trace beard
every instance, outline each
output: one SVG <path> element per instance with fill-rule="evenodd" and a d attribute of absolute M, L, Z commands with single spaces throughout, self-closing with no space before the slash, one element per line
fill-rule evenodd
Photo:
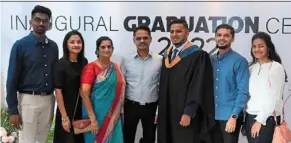
<path fill-rule="evenodd" d="M 230 47 L 230 45 L 220 46 L 218 44 L 215 46 L 219 49 L 228 49 L 226 48 Z"/>
<path fill-rule="evenodd" d="M 37 28 L 36 27 L 33 31 L 38 34 L 40 35 L 45 34 L 46 30 L 43 26 L 41 29 Z"/>

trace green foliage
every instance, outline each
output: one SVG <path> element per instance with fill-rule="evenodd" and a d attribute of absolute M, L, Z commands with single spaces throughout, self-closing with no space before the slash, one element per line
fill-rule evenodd
<path fill-rule="evenodd" d="M 49 134 L 48 138 L 48 142 L 46 143 L 53 143 L 54 133 L 55 119 L 54 117 L 52 124 Z"/>
<path fill-rule="evenodd" d="M 0 118 L 1 116 L 0 123 L 1 123 L 0 126 L 4 128 L 5 128 L 5 129 L 8 133 L 17 132 L 17 129 L 12 126 L 9 122 L 9 118 L 8 109 L 6 108 L 1 108 L 1 113 Z"/>
<path fill-rule="evenodd" d="M 17 128 L 16 130 L 9 122 L 9 118 L 8 109 L 6 108 L 1 108 L 1 116 L 0 114 L 1 119 L 1 121 L 0 119 L 1 124 L 0 126 L 4 128 L 5 128 L 5 129 L 8 133 L 17 132 Z M 55 122 L 55 118 L 54 117 L 52 124 L 49 134 L 48 139 L 48 143 L 53 143 L 54 131 Z"/>

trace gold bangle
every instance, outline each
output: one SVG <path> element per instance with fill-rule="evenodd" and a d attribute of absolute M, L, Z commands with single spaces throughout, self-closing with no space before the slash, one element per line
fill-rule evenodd
<path fill-rule="evenodd" d="M 62 122 L 65 122 L 69 120 L 69 117 L 64 118 L 66 119 L 61 118 Z"/>

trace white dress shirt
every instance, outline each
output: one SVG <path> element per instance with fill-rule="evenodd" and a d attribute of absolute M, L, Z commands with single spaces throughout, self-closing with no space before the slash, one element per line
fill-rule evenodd
<path fill-rule="evenodd" d="M 142 103 L 149 103 L 156 102 L 158 99 L 158 92 L 160 75 L 162 64 L 162 56 L 150 52 L 147 57 L 143 59 L 139 56 L 137 52 L 134 53 L 123 57 L 120 67 L 123 74 L 125 78 L 126 84 L 125 96 L 127 99 Z"/>
<path fill-rule="evenodd" d="M 256 115 L 258 116 L 254 119 L 264 125 L 266 125 L 266 121 L 268 117 L 273 116 L 273 112 L 275 111 L 277 116 L 282 114 L 282 104 L 283 106 L 282 98 L 284 89 L 285 81 L 285 74 L 283 66 L 279 63 L 274 61 L 272 62 L 262 64 L 256 63 L 250 67 L 250 75 L 249 86 L 250 98 L 247 104 L 247 108 L 246 109 L 247 113 L 251 114 L 252 115 Z"/>

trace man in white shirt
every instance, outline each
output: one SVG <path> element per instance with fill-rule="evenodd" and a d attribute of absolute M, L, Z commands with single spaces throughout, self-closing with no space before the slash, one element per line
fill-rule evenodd
<path fill-rule="evenodd" d="M 123 57 L 121 64 L 121 69 L 124 75 L 126 83 L 125 99 L 124 112 L 124 143 L 134 143 L 137 126 L 140 119 L 142 124 L 143 130 L 143 137 L 140 141 L 140 143 L 155 143 L 155 129 L 156 131 L 155 118 L 157 105 L 158 95 L 158 85 L 160 76 L 160 72 L 162 64 L 162 56 L 150 52 L 149 47 L 152 40 L 150 30 L 147 26 L 141 25 L 134 30 L 133 37 L 134 35 L 133 41 L 137 47 L 137 51 L 133 54 L 128 56 Z"/>

